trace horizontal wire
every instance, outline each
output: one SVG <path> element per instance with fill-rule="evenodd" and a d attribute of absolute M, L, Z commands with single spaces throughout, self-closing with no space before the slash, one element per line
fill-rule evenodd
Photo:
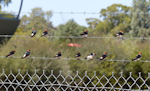
<path fill-rule="evenodd" d="M 30 59 L 58 59 L 58 58 L 44 57 L 27 57 Z M 127 62 L 128 61 L 129 62 L 133 60 L 123 60 L 125 59 L 119 60 L 108 59 L 104 61 L 110 61 L 111 62 L 116 61 Z M 77 60 L 77 58 L 59 58 L 62 60 Z M 135 62 L 147 62 L 145 63 L 150 62 L 150 60 L 141 60 L 137 61 L 132 61 Z M 99 59 L 94 59 L 92 60 L 101 61 L 100 59 Z M 12 58 L 20 58 L 22 57 L 17 57 L 13 56 Z M 87 60 L 82 58 L 78 60 L 83 60 L 81 61 L 85 60 Z M 6 57 L 2 55 L 3 56 L 0 56 L 2 58 L 6 58 Z"/>
<path fill-rule="evenodd" d="M 46 37 L 52 38 L 56 37 L 63 38 L 74 38 L 72 39 L 77 38 L 83 38 L 85 37 L 77 36 L 48 36 Z M 7 37 L 5 38 L 14 37 L 30 37 L 32 36 L 28 36 L 24 35 L 26 36 L 18 35 L 0 35 L 0 37 Z M 150 39 L 150 38 L 146 37 L 123 37 L 123 39 Z M 119 39 L 116 37 L 86 37 L 89 38 L 97 38 L 110 39 Z M 33 36 L 36 37 L 42 37 L 40 36 Z"/>
<path fill-rule="evenodd" d="M 53 14 L 100 14 L 100 12 L 84 12 L 86 11 L 82 12 L 65 12 L 59 11 L 61 12 L 50 12 Z M 141 12 L 137 13 L 127 12 L 129 13 L 121 12 L 117 12 L 111 13 L 113 12 L 109 13 L 108 12 L 104 14 L 123 14 L 121 13 L 126 14 L 150 14 L 150 13 L 145 13 Z M 7 13 L 29 13 L 29 14 L 33 12 L 4 12 Z M 3 15 L 3 12 L 0 13 L 1 14 L 2 13 Z"/>
<path fill-rule="evenodd" d="M 120 89 L 121 91 L 121 88 L 107 87 L 88 87 L 84 86 L 86 87 L 80 86 L 75 86 L 63 84 L 55 84 L 51 83 L 51 84 L 37 85 L 24 84 L 11 82 L 0 82 L 0 84 L 5 85 L 10 85 L 8 84 L 15 85 L 23 86 L 28 87 L 26 86 L 31 87 L 37 87 L 50 86 L 57 87 L 58 85 L 58 87 L 60 86 L 63 87 L 61 86 L 74 88 L 78 88 L 82 89 L 80 88 L 85 89 L 95 89 L 93 88 L 100 89 L 105 89 L 103 88 L 108 89 L 113 89 L 111 88 L 116 89 Z"/>

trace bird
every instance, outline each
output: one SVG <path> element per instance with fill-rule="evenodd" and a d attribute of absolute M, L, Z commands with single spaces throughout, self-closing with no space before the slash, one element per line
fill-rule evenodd
<path fill-rule="evenodd" d="M 124 35 L 122 30 L 116 34 L 117 38 L 123 38 L 123 34 Z"/>
<path fill-rule="evenodd" d="M 94 53 L 92 53 L 85 58 L 87 60 L 93 60 L 94 57 L 95 59 L 96 54 Z"/>
<path fill-rule="evenodd" d="M 28 51 L 21 57 L 21 59 L 26 58 L 30 56 L 30 50 L 26 50 Z"/>
<path fill-rule="evenodd" d="M 61 54 L 60 50 L 56 55 L 56 56 L 53 57 L 56 58 L 60 59 L 61 55 Z"/>
<path fill-rule="evenodd" d="M 85 31 L 81 34 L 79 34 L 83 37 L 87 38 L 88 36 L 88 30 L 83 30 Z"/>
<path fill-rule="evenodd" d="M 107 52 L 103 52 L 105 53 L 100 57 L 100 60 L 105 60 L 107 56 Z"/>
<path fill-rule="evenodd" d="M 32 36 L 33 38 L 36 34 L 36 32 L 35 28 L 32 28 L 31 38 Z"/>
<path fill-rule="evenodd" d="M 14 55 L 15 51 L 14 49 L 13 51 L 12 51 L 7 55 L 4 57 L 12 57 Z"/>
<path fill-rule="evenodd" d="M 141 59 L 142 55 L 141 51 L 133 60 L 132 58 L 132 61 L 136 61 Z"/>
<path fill-rule="evenodd" d="M 47 37 L 48 33 L 46 28 L 41 36 L 42 37 Z"/>
<path fill-rule="evenodd" d="M 80 59 L 81 55 L 79 51 L 76 55 L 76 58 L 79 59 Z"/>

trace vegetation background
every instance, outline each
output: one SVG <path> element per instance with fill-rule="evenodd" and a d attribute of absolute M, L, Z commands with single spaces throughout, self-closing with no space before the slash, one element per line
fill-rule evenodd
<path fill-rule="evenodd" d="M 115 34 L 121 30 L 123 30 L 126 37 L 150 37 L 150 15 L 148 14 L 150 11 L 150 1 L 144 0 L 133 0 L 133 4 L 131 8 L 124 5 L 118 4 L 114 4 L 100 11 L 100 16 L 103 20 L 92 18 L 85 19 L 90 27 L 81 26 L 74 21 L 73 19 L 69 20 L 66 24 L 61 24 L 57 27 L 53 27 L 52 23 L 50 20 L 53 15 L 52 11 L 45 12 L 40 8 L 33 8 L 29 16 L 24 15 L 21 19 L 20 24 L 14 35 L 26 35 L 30 36 L 33 26 L 37 31 L 36 36 L 40 36 L 45 29 L 48 29 L 49 36 L 79 36 L 86 28 L 88 31 L 90 36 L 106 37 L 110 37 L 115 36 Z M 122 60 L 122 59 L 126 60 L 130 60 L 137 56 L 139 52 L 142 52 L 142 60 L 150 60 L 150 40 L 135 40 L 137 39 L 132 40 L 106 39 L 75 39 L 49 38 L 45 37 L 39 38 L 35 37 L 31 38 L 16 38 L 12 37 L 8 42 L 7 38 L 0 46 L 0 55 L 7 55 L 11 50 L 16 50 L 15 57 L 21 57 L 29 48 L 31 51 L 31 57 L 54 57 L 58 51 L 62 51 L 62 58 L 75 58 L 76 52 L 81 52 L 82 58 L 84 58 L 92 52 L 96 53 L 96 58 L 98 58 L 105 52 L 109 53 L 107 59 Z M 114 62 L 102 61 L 88 60 L 90 61 L 84 60 L 56 60 L 28 59 L 0 58 L 0 69 L 5 69 L 6 74 L 8 74 L 12 68 L 13 72 L 17 74 L 18 69 L 21 69 L 21 73 L 24 74 L 28 68 L 29 74 L 33 74 L 36 69 L 38 74 L 42 74 L 42 70 L 45 70 L 45 74 L 50 74 L 51 70 L 54 70 L 54 74 L 57 75 L 59 74 L 59 70 L 61 70 L 63 75 L 67 75 L 68 70 L 70 70 L 72 75 L 76 75 L 76 71 L 79 71 L 79 75 L 83 76 L 84 71 L 88 72 L 89 77 L 93 77 L 93 72 L 96 71 L 98 77 L 102 75 L 104 71 L 107 77 L 111 76 L 113 71 L 116 76 L 120 76 L 119 72 L 123 72 L 125 77 L 129 77 L 129 72 L 132 72 L 134 78 L 138 78 L 138 72 L 142 72 L 142 77 L 147 77 L 148 72 L 150 72 L 150 63 L 134 62 Z M 81 47 L 75 47 L 63 46 L 59 47 L 59 44 L 66 45 L 69 43 L 76 43 L 81 45 Z M 7 5 L 9 1 L 5 3 Z"/>

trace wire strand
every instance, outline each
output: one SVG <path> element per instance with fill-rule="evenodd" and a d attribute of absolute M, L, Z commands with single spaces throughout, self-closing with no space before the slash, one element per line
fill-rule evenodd
<path fill-rule="evenodd" d="M 42 60 L 47 59 L 54 59 L 55 60 L 59 58 L 44 57 L 28 57 L 28 59 L 44 59 Z M 130 62 L 133 60 L 123 60 L 125 59 L 119 60 L 108 59 L 104 61 L 110 61 L 111 62 L 115 61 L 126 62 Z M 58 60 L 77 60 L 77 58 L 61 58 Z M 143 62 L 150 63 L 150 60 L 141 60 L 137 61 L 133 61 L 134 62 Z M 92 59 L 96 61 L 102 61 L 99 59 Z M 4 57 L 5 59 L 6 57 L 2 55 L 3 56 L 0 56 L 3 60 Z M 13 56 L 12 58 L 20 58 L 22 57 L 17 57 Z M 82 58 L 78 60 L 83 60 L 81 61 L 85 60 L 87 60 Z M 10 58 L 10 57 L 9 56 L 9 58 Z"/>
<path fill-rule="evenodd" d="M 53 14 L 100 14 L 100 12 L 84 12 L 86 11 L 82 12 L 65 12 L 59 11 L 61 12 L 50 12 Z M 122 12 L 113 12 L 109 13 L 107 12 L 104 14 L 150 14 L 150 13 L 145 13 L 141 12 L 137 13 L 127 12 L 128 13 Z M 28 13 L 29 14 L 33 12 L 4 12 L 7 13 L 18 13 L 16 14 L 21 13 Z M 4 13 L 2 12 L 1 12 L 2 14 Z"/>
<path fill-rule="evenodd" d="M 52 38 L 56 37 L 61 38 L 74 38 L 72 39 L 77 38 L 83 38 L 85 37 L 77 36 L 48 36 L 46 37 Z M 28 36 L 24 35 L 26 36 L 18 35 L 0 35 L 0 37 L 10 38 L 11 37 L 30 37 L 32 36 Z M 146 37 L 123 37 L 123 39 L 144 39 L 142 40 L 146 39 L 150 39 L 150 38 Z M 94 38 L 101 39 L 119 39 L 116 37 L 86 37 L 89 38 L 93 38 L 96 39 Z M 40 36 L 33 36 L 36 37 L 42 37 Z"/>

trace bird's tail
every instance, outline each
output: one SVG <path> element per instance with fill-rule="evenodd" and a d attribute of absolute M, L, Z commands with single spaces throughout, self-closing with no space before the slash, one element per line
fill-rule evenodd
<path fill-rule="evenodd" d="M 31 36 L 32 37 L 35 35 L 32 33 Z"/>
<path fill-rule="evenodd" d="M 100 60 L 103 60 L 105 58 L 101 57 L 100 56 Z"/>
<path fill-rule="evenodd" d="M 45 35 L 43 34 L 40 36 L 43 37 Z"/>

